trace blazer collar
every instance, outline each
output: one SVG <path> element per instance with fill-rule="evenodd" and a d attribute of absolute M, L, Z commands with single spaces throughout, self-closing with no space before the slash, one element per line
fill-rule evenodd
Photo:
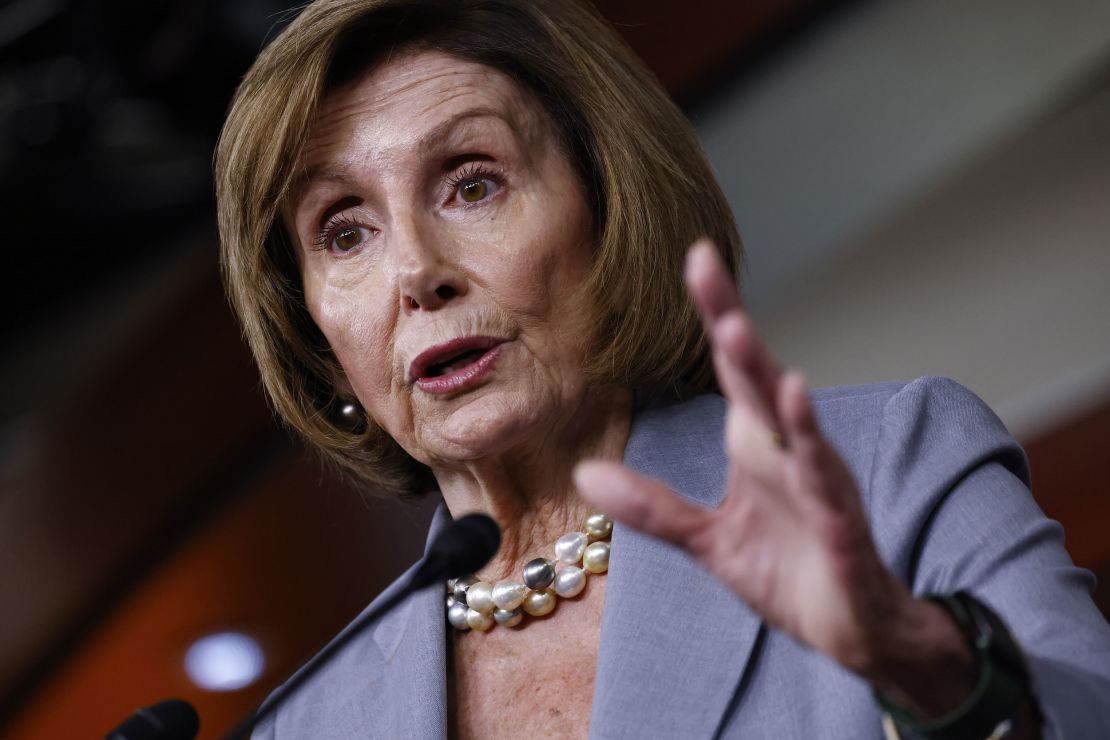
<path fill-rule="evenodd" d="M 737 597 L 685 553 L 621 525 L 614 527 L 590 729 L 590 738 L 643 737 L 645 733 L 659 737 L 714 737 L 735 699 L 761 627 L 760 619 Z M 364 677 L 374 685 L 360 712 L 371 737 L 386 737 L 405 727 L 407 737 L 446 737 L 446 628 L 442 590 L 428 587 L 383 619 L 373 634 L 381 658 L 364 667 Z M 661 479 L 689 500 L 710 507 L 720 503 L 728 470 L 723 446 L 724 400 L 716 396 L 705 396 L 684 403 L 641 410 L 634 418 L 624 462 L 643 474 Z M 442 502 L 433 519 L 428 542 L 451 520 Z"/>

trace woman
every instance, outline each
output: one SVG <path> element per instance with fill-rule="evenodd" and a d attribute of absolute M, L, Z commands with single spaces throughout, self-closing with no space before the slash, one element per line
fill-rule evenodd
<path fill-rule="evenodd" d="M 228 287 L 272 400 L 284 419 L 345 470 L 385 493 L 442 495 L 433 531 L 464 512 L 486 512 L 502 526 L 503 547 L 480 574 L 451 585 L 451 596 L 426 591 L 389 616 L 257 732 L 263 737 L 593 736 L 598 737 L 879 737 L 883 707 L 903 726 L 933 737 L 985 736 L 1000 725 L 1017 737 L 1085 737 L 1110 724 L 1110 633 L 1088 597 L 1089 576 L 1069 564 L 1059 531 L 1032 504 L 1022 452 L 981 402 L 951 382 L 935 380 L 808 392 L 799 374 L 779 370 L 753 331 L 735 291 L 741 249 L 730 215 L 688 125 L 655 83 L 592 10 L 573 2 L 323 0 L 310 6 L 263 52 L 238 91 L 216 158 L 221 232 Z M 1026 650 L 1027 671 L 1018 652 L 985 602 L 989 602 Z"/>

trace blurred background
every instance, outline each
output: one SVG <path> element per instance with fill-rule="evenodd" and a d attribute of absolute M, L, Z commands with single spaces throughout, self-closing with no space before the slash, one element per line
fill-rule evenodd
<path fill-rule="evenodd" d="M 210 157 L 231 93 L 257 51 L 292 17 L 287 0 L 1 0 L 0 5 L 0 206 L 5 240 L 0 389 L 0 737 L 13 738 L 99 737 L 137 708 L 174 695 L 199 707 L 205 739 L 222 733 L 420 553 L 431 505 L 370 501 L 326 473 L 272 418 L 218 282 Z M 1025 445 L 1032 462 L 1035 496 L 1045 512 L 1064 523 L 1072 558 L 1101 575 L 1100 607 L 1110 606 L 1110 496 L 1104 467 L 1110 424 L 1110 7 L 1104 0 L 850 1 L 838 0 L 597 0 L 600 7 L 691 116 L 734 208 L 750 257 L 743 288 L 759 326 L 782 361 L 803 369 L 815 386 L 948 374 L 984 397 Z"/>

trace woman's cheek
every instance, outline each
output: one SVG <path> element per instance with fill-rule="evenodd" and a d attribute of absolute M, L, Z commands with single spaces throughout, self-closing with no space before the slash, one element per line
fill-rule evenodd
<path fill-rule="evenodd" d="M 327 286 L 312 292 L 306 284 L 306 297 L 312 317 L 356 389 L 370 381 L 372 386 L 379 386 L 383 380 L 388 386 L 389 352 L 388 333 L 380 320 L 376 319 L 372 306 L 366 306 L 356 299 L 357 294 Z"/>
<path fill-rule="evenodd" d="M 310 299 L 310 303 L 315 305 L 315 310 L 311 311 L 313 318 L 333 349 L 338 352 L 344 351 L 352 344 L 347 336 L 351 328 L 348 322 L 349 318 L 353 313 L 344 301 L 338 300 L 333 291 L 325 290 L 324 295 L 314 300 Z"/>
<path fill-rule="evenodd" d="M 367 310 L 351 310 L 347 306 L 332 313 L 330 323 L 333 329 L 325 334 L 357 389 L 387 392 L 392 383 L 391 341 L 389 333 L 383 323 L 375 320 L 374 314 Z"/>

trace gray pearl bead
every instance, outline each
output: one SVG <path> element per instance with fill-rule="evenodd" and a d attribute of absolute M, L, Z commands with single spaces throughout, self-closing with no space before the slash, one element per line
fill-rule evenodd
<path fill-rule="evenodd" d="M 467 617 L 468 609 L 464 603 L 456 601 L 447 611 L 447 617 L 450 624 L 457 629 L 464 631 L 470 630 L 470 626 L 467 621 Z"/>
<path fill-rule="evenodd" d="M 479 581 L 474 575 L 469 575 L 458 578 L 455 583 L 454 590 L 454 596 L 457 601 L 465 605 L 466 603 L 466 595 L 467 591 L 472 584 Z"/>
<path fill-rule="evenodd" d="M 518 608 L 508 611 L 499 608 L 494 610 L 493 617 L 496 623 L 501 626 L 512 627 L 516 626 L 522 621 L 523 615 L 522 608 Z"/>
<path fill-rule="evenodd" d="M 525 565 L 523 572 L 524 583 L 529 588 L 536 591 L 541 591 L 549 587 L 555 578 L 555 574 L 554 563 L 550 560 L 542 557 L 533 559 Z"/>

